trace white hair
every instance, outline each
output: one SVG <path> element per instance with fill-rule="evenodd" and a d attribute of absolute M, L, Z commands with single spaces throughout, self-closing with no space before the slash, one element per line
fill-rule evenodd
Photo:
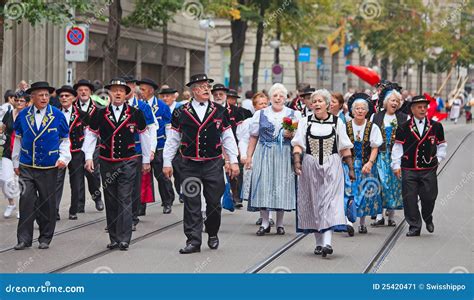
<path fill-rule="evenodd" d="M 288 91 L 283 84 L 279 83 L 276 83 L 270 88 L 268 93 L 270 98 L 275 94 L 280 92 L 283 93 L 284 97 L 287 98 L 288 92 Z"/>
<path fill-rule="evenodd" d="M 363 104 L 366 111 L 369 111 L 369 106 L 367 100 L 362 99 L 359 99 L 355 100 L 352 104 L 351 108 L 351 112 L 352 114 L 354 109 L 356 105 L 357 104 L 361 104 L 359 103 Z"/>
<path fill-rule="evenodd" d="M 383 106 L 386 110 L 389 99 L 394 98 L 398 99 L 400 103 L 399 104 L 397 108 L 397 110 L 401 107 L 402 103 L 402 97 L 400 93 L 396 90 L 391 90 L 389 91 L 388 91 L 383 101 Z"/>
<path fill-rule="evenodd" d="M 313 97 L 319 96 L 323 98 L 329 108 L 331 97 L 332 97 L 329 91 L 325 89 L 319 89 L 317 90 L 311 94 L 311 98 L 309 99 L 313 100 L 315 98 Z"/>

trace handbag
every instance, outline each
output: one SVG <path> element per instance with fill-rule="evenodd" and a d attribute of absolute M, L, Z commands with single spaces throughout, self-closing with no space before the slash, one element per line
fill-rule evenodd
<path fill-rule="evenodd" d="M 357 205 L 355 201 L 353 196 L 351 196 L 348 200 L 346 206 L 345 213 L 348 220 L 353 223 L 356 221 L 357 217 Z"/>
<path fill-rule="evenodd" d="M 231 192 L 231 188 L 228 177 L 229 176 L 225 175 L 225 188 L 224 193 L 222 197 L 222 208 L 223 208 L 232 212 L 235 210 L 234 205 L 234 204 Z"/>

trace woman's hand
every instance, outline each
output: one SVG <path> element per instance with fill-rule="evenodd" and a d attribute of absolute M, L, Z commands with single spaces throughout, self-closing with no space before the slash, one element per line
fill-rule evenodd
<path fill-rule="evenodd" d="M 369 174 L 371 171 L 373 164 L 370 160 L 369 162 L 368 162 L 363 166 L 362 171 L 363 174 Z"/>
<path fill-rule="evenodd" d="M 245 163 L 245 169 L 249 170 L 252 169 L 252 158 L 249 157 L 249 159 L 248 157 Z"/>
<path fill-rule="evenodd" d="M 294 137 L 294 133 L 293 131 L 285 130 L 284 131 L 283 136 L 287 139 L 292 139 Z"/>

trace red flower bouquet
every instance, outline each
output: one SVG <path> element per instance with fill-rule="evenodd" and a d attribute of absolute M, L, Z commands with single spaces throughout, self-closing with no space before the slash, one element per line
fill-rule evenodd
<path fill-rule="evenodd" d="M 297 129 L 298 125 L 298 121 L 292 119 L 288 117 L 284 117 L 283 120 L 282 125 L 283 129 L 287 130 L 291 132 L 295 131 Z"/>

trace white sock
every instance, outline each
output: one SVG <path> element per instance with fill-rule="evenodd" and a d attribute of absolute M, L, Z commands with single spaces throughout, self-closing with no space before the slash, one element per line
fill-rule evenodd
<path fill-rule="evenodd" d="M 277 217 L 276 224 L 277 228 L 279 227 L 283 227 L 283 223 L 284 211 L 277 211 Z"/>
<path fill-rule="evenodd" d="M 348 225 L 352 227 L 353 227 L 353 223 L 349 221 L 347 217 L 346 218 L 346 225 Z"/>
<path fill-rule="evenodd" d="M 261 226 L 265 227 L 263 228 L 268 228 L 269 226 L 269 211 L 267 210 L 260 210 L 260 214 L 262 218 L 262 224 Z"/>
<path fill-rule="evenodd" d="M 316 242 L 316 246 L 324 246 L 323 241 L 323 237 L 321 233 L 315 232 L 314 234 Z"/>
<path fill-rule="evenodd" d="M 269 212 L 269 219 L 272 219 L 272 212 L 271 211 L 267 211 Z"/>
<path fill-rule="evenodd" d="M 376 219 L 376 221 L 379 221 L 383 219 L 383 214 L 377 214 Z"/>
<path fill-rule="evenodd" d="M 331 245 L 332 243 L 332 230 L 328 230 L 323 233 L 323 241 L 324 245 Z"/>
<path fill-rule="evenodd" d="M 361 226 L 365 225 L 365 216 L 362 217 L 361 216 L 359 221 Z"/>

